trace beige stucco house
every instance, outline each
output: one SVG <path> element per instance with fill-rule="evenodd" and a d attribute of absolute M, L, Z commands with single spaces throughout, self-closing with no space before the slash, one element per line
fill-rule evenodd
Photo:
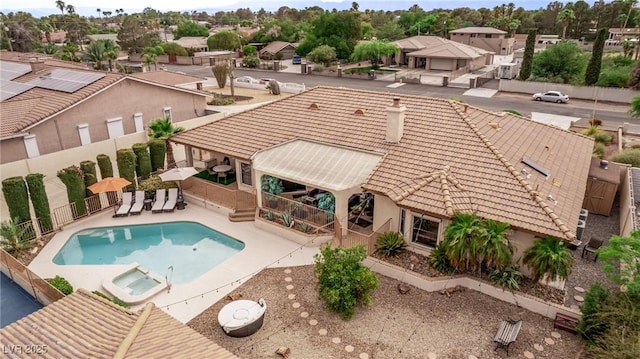
<path fill-rule="evenodd" d="M 436 36 L 415 36 L 395 41 L 394 43 L 400 50 L 400 54 L 392 56 L 384 60 L 386 65 L 392 65 L 397 64 L 413 69 L 456 71 L 465 68 L 469 71 L 475 70 L 492 63 L 492 52 L 479 48 L 459 43 Z"/>
<path fill-rule="evenodd" d="M 300 94 L 261 106 L 176 135 L 171 141 L 185 146 L 188 163 L 193 150 L 207 151 L 215 156 L 229 158 L 237 177 L 237 192 L 253 198 L 261 210 L 270 211 L 275 208 L 272 202 L 276 197 L 293 210 L 306 209 L 308 215 L 295 218 L 316 225 L 315 198 L 309 198 L 313 191 L 326 191 L 335 195 L 335 215 L 330 216 L 337 240 L 346 241 L 351 237 L 363 238 L 361 228 L 355 228 L 352 199 L 365 194 L 373 197 L 373 209 L 368 218 L 368 234 L 387 230 L 401 231 L 413 249 L 427 251 L 443 239 L 443 232 L 456 211 L 463 211 L 510 224 L 513 230 L 509 237 L 517 251 L 513 258 L 520 258 L 523 250 L 531 246 L 536 237 L 550 235 L 574 243 L 590 165 L 593 140 L 585 136 L 507 113 L 496 113 L 450 100 L 340 88 L 318 87 Z M 298 202 L 264 194 L 261 182 L 265 175 L 301 185 L 307 197 Z M 200 188 L 195 178 L 187 187 L 199 187 L 192 194 L 206 197 L 205 201 L 216 201 L 216 190 L 229 197 L 230 189 Z"/>
<path fill-rule="evenodd" d="M 498 55 L 509 55 L 514 51 L 515 38 L 506 38 L 507 32 L 497 29 L 489 27 L 468 27 L 454 30 L 450 32 L 450 39 L 453 41 L 479 48 L 492 52 Z"/>
<path fill-rule="evenodd" d="M 288 42 L 278 41 L 273 41 L 259 51 L 259 55 L 261 58 L 278 59 L 291 59 L 295 54 L 296 45 Z"/>
<path fill-rule="evenodd" d="M 42 54 L 24 54 L 0 52 L 0 61 L 2 85 L 0 140 L 1 164 L 48 154 L 130 134 L 144 131 L 149 122 L 167 116 L 178 122 L 204 115 L 207 93 L 194 89 L 188 89 L 175 86 L 178 77 L 183 75 L 163 73 L 132 76 L 118 73 L 93 71 L 80 64 L 71 63 L 48 58 L 41 58 Z M 187 76 L 181 82 L 193 82 L 199 79 Z"/>

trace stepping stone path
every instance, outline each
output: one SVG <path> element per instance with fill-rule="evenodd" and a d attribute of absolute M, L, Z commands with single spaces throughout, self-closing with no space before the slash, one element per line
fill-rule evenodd
<path fill-rule="evenodd" d="M 300 316 L 303 318 L 307 318 L 309 315 L 309 313 L 307 312 L 304 312 L 300 313 Z"/>
<path fill-rule="evenodd" d="M 318 321 L 314 319 L 311 319 L 309 322 L 310 325 L 313 326 L 317 325 L 318 323 Z"/>
<path fill-rule="evenodd" d="M 290 277 L 286 277 L 283 279 L 287 282 L 291 282 L 292 280 L 292 278 Z"/>
<path fill-rule="evenodd" d="M 545 343 L 549 345 L 554 345 L 555 343 L 555 341 L 551 338 L 545 338 Z"/>
<path fill-rule="evenodd" d="M 534 354 L 533 353 L 529 351 L 525 351 L 524 354 L 525 357 L 529 359 L 533 359 L 534 358 Z"/>
<path fill-rule="evenodd" d="M 290 269 L 286 269 L 285 268 L 284 273 L 288 274 L 292 273 L 292 270 Z"/>
<path fill-rule="evenodd" d="M 353 346 L 349 345 L 348 345 L 346 346 L 345 347 L 345 351 L 349 352 L 349 353 L 353 352 L 355 348 Z"/>
<path fill-rule="evenodd" d="M 477 357 L 473 355 L 469 355 L 468 358 L 469 359 L 479 359 Z"/>
<path fill-rule="evenodd" d="M 300 303 L 296 302 L 292 304 L 293 308 L 297 308 L 296 309 L 300 307 L 301 306 Z"/>
<path fill-rule="evenodd" d="M 291 290 L 295 287 L 292 285 L 287 285 L 286 288 L 287 290 Z"/>
<path fill-rule="evenodd" d="M 341 338 L 339 337 L 334 337 L 330 340 L 335 344 L 339 344 L 341 342 Z"/>
<path fill-rule="evenodd" d="M 545 348 L 541 345 L 536 343 L 535 345 L 534 343 L 534 348 L 538 351 L 543 351 L 544 349 Z"/>
<path fill-rule="evenodd" d="M 584 300 L 584 298 L 582 296 L 576 295 L 575 294 L 574 299 L 578 302 L 583 302 Z"/>
<path fill-rule="evenodd" d="M 296 295 L 294 294 L 289 294 L 288 297 L 288 299 L 293 300 L 291 299 L 295 299 Z"/>
<path fill-rule="evenodd" d="M 321 329 L 318 331 L 319 335 L 323 336 L 327 335 L 327 330 L 325 329 Z"/>
<path fill-rule="evenodd" d="M 583 293 L 585 292 L 585 289 L 581 287 L 574 287 L 574 289 L 576 292 Z"/>
<path fill-rule="evenodd" d="M 436 359 L 437 357 L 437 355 L 435 353 L 431 352 L 430 351 L 427 355 L 428 359 Z"/>
<path fill-rule="evenodd" d="M 360 353 L 359 358 L 362 359 L 369 359 L 369 357 L 368 353 Z"/>
<path fill-rule="evenodd" d="M 551 335 L 552 337 L 556 339 L 560 339 L 561 338 L 561 334 L 557 332 L 553 331 L 552 330 Z"/>

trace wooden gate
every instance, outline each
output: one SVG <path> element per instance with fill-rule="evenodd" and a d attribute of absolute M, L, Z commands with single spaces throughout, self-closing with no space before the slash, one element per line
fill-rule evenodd
<path fill-rule="evenodd" d="M 587 181 L 586 191 L 583 203 L 583 208 L 587 209 L 591 213 L 609 216 L 616 193 L 617 189 L 617 184 L 601 180 L 590 176 Z"/>

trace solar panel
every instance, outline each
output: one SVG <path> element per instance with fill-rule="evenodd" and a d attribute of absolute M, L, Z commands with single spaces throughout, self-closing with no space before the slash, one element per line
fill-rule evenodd
<path fill-rule="evenodd" d="M 30 81 L 29 84 L 32 84 L 37 87 L 70 93 L 72 93 L 106 76 L 105 74 L 61 69 L 54 69 L 51 73 L 41 76 L 38 78 Z"/>
<path fill-rule="evenodd" d="M 3 101 L 9 99 L 22 93 L 29 90 L 35 86 L 25 83 L 21 83 L 12 81 L 8 81 L 3 79 L 4 80 L 0 80 L 0 101 Z"/>
<path fill-rule="evenodd" d="M 31 72 L 31 66 L 23 64 L 5 61 L 0 61 L 0 79 L 7 81 L 12 80 L 30 72 Z"/>

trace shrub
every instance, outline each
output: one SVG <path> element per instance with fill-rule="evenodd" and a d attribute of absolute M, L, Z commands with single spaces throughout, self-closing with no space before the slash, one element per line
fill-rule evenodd
<path fill-rule="evenodd" d="M 601 119 L 594 118 L 590 118 L 588 122 L 590 126 L 594 127 L 598 127 L 602 126 L 603 122 Z"/>
<path fill-rule="evenodd" d="M 49 279 L 47 280 L 52 286 L 56 288 L 61 292 L 66 295 L 73 293 L 73 288 L 71 284 L 64 278 L 60 276 L 56 275 L 53 279 Z"/>
<path fill-rule="evenodd" d="M 120 177 L 129 180 L 132 184 L 126 187 L 129 192 L 135 190 L 135 185 L 136 181 L 135 170 L 136 157 L 132 149 L 121 149 L 116 152 L 117 161 L 117 165 Z"/>
<path fill-rule="evenodd" d="M 244 57 L 242 63 L 245 67 L 252 68 L 257 68 L 260 64 L 261 63 L 260 59 L 256 56 L 246 56 L 248 57 Z"/>
<path fill-rule="evenodd" d="M 574 261 L 573 253 L 565 246 L 562 240 L 549 236 L 542 239 L 536 239 L 533 246 L 527 249 L 524 253 L 523 261 L 531 271 L 534 280 L 540 280 L 545 274 L 549 275 L 548 280 L 562 279 L 566 279 L 571 272 Z"/>
<path fill-rule="evenodd" d="M 2 181 L 2 191 L 4 195 L 5 203 L 7 204 L 10 218 L 14 219 L 18 224 L 28 221 L 31 219 L 29 204 L 29 198 L 26 184 L 23 177 L 11 177 Z"/>
<path fill-rule="evenodd" d="M 613 137 L 605 131 L 595 126 L 592 126 L 580 132 L 583 134 L 592 137 L 598 143 L 602 143 L 605 145 L 611 144 Z"/>
<path fill-rule="evenodd" d="M 56 174 L 65 185 L 67 190 L 67 195 L 69 203 L 75 203 L 77 215 L 82 216 L 86 214 L 86 204 L 84 200 L 86 192 L 82 173 L 77 166 L 71 166 L 61 170 Z"/>
<path fill-rule="evenodd" d="M 0 246 L 10 254 L 16 257 L 24 251 L 33 248 L 33 243 L 24 238 L 25 230 L 17 225 L 19 224 L 14 220 L 8 220 L 10 221 L 5 221 L 0 224 Z"/>
<path fill-rule="evenodd" d="M 83 180 L 86 187 L 90 186 L 97 182 L 97 175 L 96 171 L 95 162 L 91 161 L 82 161 L 80 164 L 80 169 L 83 175 Z M 95 194 L 90 191 L 91 190 L 86 189 L 85 192 L 85 197 L 89 197 Z"/>
<path fill-rule="evenodd" d="M 275 219 L 275 215 L 273 211 L 267 211 L 265 214 L 265 218 L 270 221 L 274 221 Z"/>
<path fill-rule="evenodd" d="M 507 267 L 502 270 L 496 268 L 492 270 L 489 274 L 489 279 L 496 285 L 502 286 L 512 290 L 519 290 L 519 285 L 524 275 L 519 271 L 519 265 L 513 265 Z"/>
<path fill-rule="evenodd" d="M 208 103 L 209 105 L 220 106 L 225 106 L 235 104 L 235 100 L 234 98 L 230 96 L 226 96 L 221 94 L 213 93 L 213 98 Z"/>
<path fill-rule="evenodd" d="M 39 220 L 40 227 L 42 232 L 50 232 L 53 228 L 51 218 L 51 211 L 43 179 L 44 175 L 37 173 L 27 174 L 25 179 L 28 186 L 29 192 L 35 215 Z"/>
<path fill-rule="evenodd" d="M 228 71 L 226 64 L 221 64 L 223 65 L 216 65 L 212 67 L 212 72 L 216 80 L 217 84 L 220 89 L 225 88 L 227 79 Z"/>
<path fill-rule="evenodd" d="M 612 160 L 615 162 L 629 164 L 635 167 L 640 167 L 640 149 L 635 149 L 624 149 L 618 152 L 612 156 Z"/>
<path fill-rule="evenodd" d="M 377 251 L 381 253 L 385 257 L 396 257 L 405 248 L 407 244 L 404 240 L 403 236 L 400 232 L 388 231 L 381 234 L 378 238 L 375 246 Z"/>
<path fill-rule="evenodd" d="M 597 310 L 593 317 L 596 325 L 600 326 L 604 330 L 593 337 L 592 345 L 587 346 L 586 351 L 589 357 L 595 359 L 617 359 L 638 358 L 638 353 L 640 353 L 640 295 L 627 292 L 617 292 L 606 299 Z"/>
<path fill-rule="evenodd" d="M 105 294 L 99 291 L 95 290 L 92 293 L 115 304 L 125 308 L 130 308 L 129 304 L 126 303 L 120 299 L 116 297 L 111 298 Z"/>
<path fill-rule="evenodd" d="M 313 229 L 313 227 L 309 224 L 305 222 L 301 222 L 299 226 L 299 230 L 304 233 L 308 233 L 312 231 Z"/>
<path fill-rule="evenodd" d="M 446 247 L 444 242 L 439 242 L 436 246 L 430 253 L 428 259 L 430 265 L 435 269 L 440 272 L 445 273 L 449 273 L 454 272 L 446 252 Z"/>
<path fill-rule="evenodd" d="M 150 192 L 154 192 L 155 190 L 162 189 L 177 188 L 177 184 L 173 181 L 164 181 L 157 175 L 153 175 L 148 178 L 140 182 L 138 189 Z"/>
<path fill-rule="evenodd" d="M 324 69 L 324 65 L 316 63 L 316 64 L 313 65 L 312 70 L 315 72 L 322 72 Z"/>
<path fill-rule="evenodd" d="M 262 191 L 272 194 L 278 195 L 284 191 L 284 187 L 282 182 L 279 178 L 267 175 L 263 175 L 261 178 L 261 187 Z"/>
<path fill-rule="evenodd" d="M 337 72 L 337 68 L 338 70 L 337 66 L 333 66 L 333 65 L 329 67 L 328 66 L 328 71 L 331 72 Z"/>
<path fill-rule="evenodd" d="M 151 172 L 151 162 L 150 155 L 148 149 L 148 145 L 145 143 L 137 143 L 132 146 L 132 149 L 136 156 L 136 170 L 137 176 L 143 179 L 148 178 Z"/>
<path fill-rule="evenodd" d="M 592 151 L 593 156 L 600 158 L 603 158 L 605 154 L 606 150 L 606 146 L 602 143 L 596 142 L 597 143 L 594 143 L 593 153 Z"/>
<path fill-rule="evenodd" d="M 160 139 L 153 139 L 148 141 L 151 163 L 152 173 L 160 169 L 164 168 L 165 162 L 166 144 L 164 140 Z"/>
<path fill-rule="evenodd" d="M 371 301 L 371 291 L 378 287 L 378 279 L 372 271 L 361 263 L 367 255 L 364 246 L 359 245 L 348 249 L 337 247 L 325 246 L 320 253 L 315 255 L 315 269 L 319 282 L 319 294 L 329 309 L 342 315 L 343 319 L 350 319 L 355 313 L 356 304 L 370 305 Z"/>
<path fill-rule="evenodd" d="M 109 177 L 113 177 L 113 168 L 111 160 L 109 156 L 105 154 L 100 154 L 96 157 L 101 176 L 101 178 L 104 179 Z"/>
<path fill-rule="evenodd" d="M 293 227 L 293 226 L 295 222 L 293 215 L 288 211 L 283 211 L 281 214 L 281 218 L 285 226 L 290 228 Z"/>
<path fill-rule="evenodd" d="M 605 326 L 597 320 L 597 314 L 610 296 L 610 291 L 602 286 L 600 283 L 596 282 L 591 285 L 589 289 L 585 294 L 584 301 L 580 307 L 580 309 L 583 315 L 577 327 L 579 333 L 585 340 L 592 341 L 597 336 L 603 333 L 605 329 Z"/>
<path fill-rule="evenodd" d="M 508 109 L 504 109 L 506 110 L 503 110 L 503 112 L 510 113 L 516 115 L 521 116 L 523 115 L 519 112 L 515 110 Z"/>

